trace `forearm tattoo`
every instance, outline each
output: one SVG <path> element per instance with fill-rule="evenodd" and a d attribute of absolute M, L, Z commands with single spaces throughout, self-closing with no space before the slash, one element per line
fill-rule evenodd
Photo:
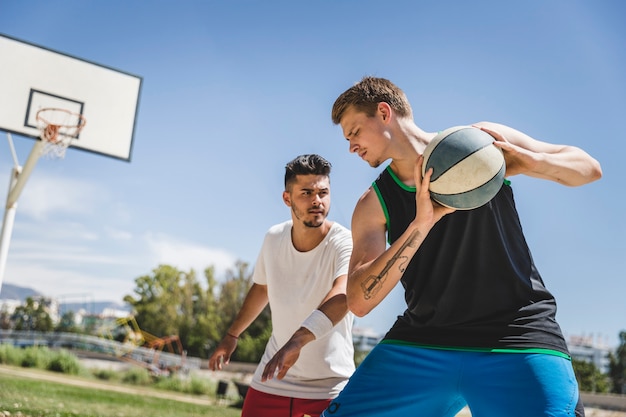
<path fill-rule="evenodd" d="M 415 247 L 417 243 L 416 238 L 419 234 L 419 230 L 415 230 L 408 238 L 387 263 L 381 271 L 379 275 L 371 275 L 360 284 L 364 294 L 364 298 L 368 300 L 375 296 L 381 288 L 387 277 L 388 272 L 397 261 L 398 263 L 398 269 L 400 273 L 404 273 L 407 264 L 409 260 L 408 256 L 402 254 L 407 247 Z"/>

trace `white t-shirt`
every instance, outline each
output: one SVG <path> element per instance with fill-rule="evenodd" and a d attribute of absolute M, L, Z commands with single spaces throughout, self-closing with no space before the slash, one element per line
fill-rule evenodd
<path fill-rule="evenodd" d="M 265 237 L 253 274 L 254 283 L 267 286 L 273 330 L 260 363 L 252 379 L 251 386 L 261 392 L 289 397 L 311 399 L 326 399 L 336 397 L 354 371 L 352 328 L 354 317 L 350 311 L 327 335 L 304 346 L 297 361 L 282 380 L 275 378 L 262 383 L 261 376 L 265 365 L 301 326 L 302 322 L 319 306 L 332 287 L 334 281 L 337 277 L 347 274 L 352 247 L 351 231 L 335 222 L 326 237 L 316 248 L 307 252 L 299 252 L 294 248 L 291 238 L 292 220 L 270 227 Z"/>

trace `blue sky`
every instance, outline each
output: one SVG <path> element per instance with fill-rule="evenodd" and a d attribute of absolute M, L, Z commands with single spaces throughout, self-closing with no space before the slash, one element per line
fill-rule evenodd
<path fill-rule="evenodd" d="M 320 153 L 333 163 L 331 218 L 347 226 L 357 199 L 379 173 L 348 152 L 347 143 L 329 117 L 336 96 L 366 74 L 387 77 L 404 89 L 412 103 L 417 124 L 428 132 L 484 120 L 508 124 L 538 139 L 582 147 L 602 163 L 604 179 L 577 189 L 525 177 L 512 177 L 520 214 L 536 263 L 559 305 L 558 319 L 566 336 L 584 335 L 614 346 L 619 332 L 626 329 L 626 261 L 623 157 L 626 147 L 622 129 L 626 111 L 626 5 L 619 0 L 472 1 L 244 1 L 0 1 L 0 33 L 142 77 L 143 82 L 130 163 L 71 149 L 63 160 L 40 160 L 20 197 L 4 281 L 33 288 L 66 302 L 84 298 L 119 301 L 134 289 L 134 280 L 162 263 L 200 272 L 211 264 L 221 273 L 238 259 L 254 264 L 266 228 L 290 216 L 281 199 L 284 164 L 300 153 Z M 381 306 L 355 324 L 384 332 L 405 307 L 399 288 Z M 0 193 L 5 196 L 13 163 L 4 131 L 0 133 Z M 13 135 L 19 162 L 24 164 L 34 140 Z"/>

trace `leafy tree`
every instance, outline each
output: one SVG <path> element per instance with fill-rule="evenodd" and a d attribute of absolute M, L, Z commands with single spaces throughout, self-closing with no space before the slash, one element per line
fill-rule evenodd
<path fill-rule="evenodd" d="M 230 269 L 226 271 L 226 278 L 220 289 L 217 304 L 218 309 L 222 318 L 219 330 L 220 334 L 223 335 L 234 319 L 241 307 L 243 303 L 248 291 L 252 284 L 252 274 L 247 272 L 248 264 L 244 262 L 238 261 L 235 265 L 235 270 Z"/>
<path fill-rule="evenodd" d="M 49 314 L 46 310 L 46 306 L 50 304 L 50 300 L 48 299 L 42 298 L 36 301 L 31 297 L 27 297 L 25 305 L 18 306 L 15 310 L 13 314 L 14 330 L 31 330 L 35 331 L 48 332 L 53 330 L 53 323 Z"/>
<path fill-rule="evenodd" d="M 76 324 L 75 313 L 71 310 L 64 313 L 61 318 L 55 329 L 56 332 L 62 332 L 79 333 L 80 331 L 79 327 Z"/>
<path fill-rule="evenodd" d="M 610 384 L 607 376 L 600 371 L 592 362 L 582 360 L 572 359 L 573 368 L 578 382 L 579 388 L 581 391 L 603 393 L 609 392 Z"/>
<path fill-rule="evenodd" d="M 358 348 L 355 345 L 354 357 L 354 361 L 356 366 L 359 366 L 363 361 L 370 351 L 368 350 L 362 350 Z"/>
<path fill-rule="evenodd" d="M 211 311 L 214 310 L 214 300 L 212 293 L 216 281 L 214 277 L 214 268 L 210 267 L 205 270 L 205 276 L 208 286 L 207 291 L 203 290 L 200 284 L 195 278 L 195 274 L 188 274 L 186 280 L 182 283 L 181 312 L 179 319 L 179 334 L 181 339 L 186 347 L 189 355 L 202 358 L 206 356 L 207 350 L 207 338 L 212 326 L 211 319 Z"/>
<path fill-rule="evenodd" d="M 228 270 L 224 281 L 220 285 L 215 277 L 214 267 L 205 268 L 206 290 L 199 282 L 194 271 L 184 272 L 168 265 L 161 265 L 154 269 L 151 274 L 136 278 L 134 294 L 125 296 L 123 300 L 132 307 L 135 319 L 141 330 L 158 337 L 177 335 L 188 355 L 206 359 L 221 339 L 238 312 L 252 283 L 252 276 L 247 263 L 238 260 L 233 270 Z M 249 361 L 259 361 L 269 336 L 271 327 L 269 309 L 266 309 L 240 338 L 239 347 L 232 360 Z"/>
<path fill-rule="evenodd" d="M 235 270 L 228 270 L 225 282 L 222 284 L 217 304 L 218 310 L 222 318 L 219 328 L 219 337 L 215 342 L 219 342 L 238 313 L 252 284 L 252 273 L 248 271 L 248 264 L 240 261 L 235 264 Z M 246 362 L 258 362 L 261 358 L 266 344 L 269 339 L 271 332 L 271 319 L 269 307 L 266 307 L 257 318 L 240 337 L 238 342 L 238 346 L 233 355 L 232 360 Z"/>
<path fill-rule="evenodd" d="M 5 330 L 7 330 L 11 328 L 11 315 L 8 311 L 6 304 L 5 303 L 0 310 L 0 329 Z"/>
<path fill-rule="evenodd" d="M 269 325 L 261 330 L 260 334 L 253 336 L 247 331 L 241 336 L 238 342 L 237 347 L 233 355 L 233 360 L 241 362 L 245 362 L 258 363 L 261 358 L 268 340 L 271 335 L 272 327 Z"/>
<path fill-rule="evenodd" d="M 618 394 L 622 394 L 626 393 L 626 330 L 619 333 L 620 343 L 614 354 L 612 352 L 609 356 L 609 376 L 612 382 L 612 392 Z"/>
<path fill-rule="evenodd" d="M 136 286 L 134 290 L 137 298 L 127 295 L 123 300 L 132 306 L 135 318 L 141 329 L 148 333 L 158 337 L 178 335 L 179 317 L 182 313 L 181 309 L 183 292 L 181 285 L 194 279 L 193 272 L 191 277 L 174 267 L 166 265 L 160 265 L 152 271 L 152 275 L 145 275 L 135 279 Z"/>
<path fill-rule="evenodd" d="M 208 349 L 210 346 L 210 341 L 218 340 L 220 336 L 220 328 L 222 320 L 222 316 L 219 311 L 218 307 L 216 294 L 219 290 L 219 286 L 214 274 L 214 267 L 205 268 L 205 277 L 207 282 L 206 299 L 206 307 L 205 314 L 203 317 L 204 321 L 201 327 L 208 340 L 205 347 Z"/>
<path fill-rule="evenodd" d="M 209 354 L 215 346 L 220 337 L 220 330 L 223 317 L 218 310 L 216 294 L 219 290 L 219 286 L 215 276 L 215 270 L 212 266 L 205 269 L 204 273 L 207 287 L 205 291 L 200 291 L 200 296 L 197 298 L 203 301 L 197 305 L 198 312 L 195 315 L 195 320 L 189 332 L 189 352 L 196 352 L 192 355 L 203 358 L 208 358 Z"/>

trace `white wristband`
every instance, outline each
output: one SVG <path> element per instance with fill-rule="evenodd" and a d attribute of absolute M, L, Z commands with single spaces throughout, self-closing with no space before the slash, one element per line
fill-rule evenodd
<path fill-rule="evenodd" d="M 330 332 L 334 326 L 331 320 L 321 311 L 316 309 L 304 320 L 301 326 L 309 330 L 315 337 L 318 340 Z"/>

